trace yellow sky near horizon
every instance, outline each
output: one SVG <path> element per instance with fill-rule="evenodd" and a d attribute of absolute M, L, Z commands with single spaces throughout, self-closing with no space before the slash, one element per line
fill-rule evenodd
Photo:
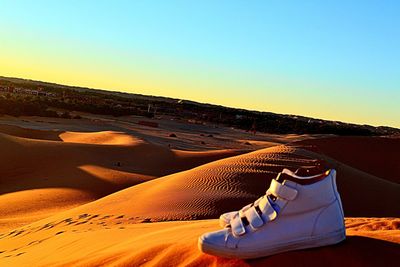
<path fill-rule="evenodd" d="M 190 82 L 183 80 L 179 82 L 171 81 L 160 76 L 150 81 L 146 80 L 141 80 L 131 75 L 129 80 L 122 75 L 110 79 L 110 73 L 105 73 L 101 74 L 97 73 L 73 71 L 68 69 L 61 73 L 57 69 L 51 68 L 41 68 L 33 72 L 34 65 L 25 64 L 24 68 L 21 68 L 21 64 L 8 64 L 6 72 L 3 68 L 4 64 L 0 69 L 2 76 L 13 77 L 36 80 L 74 86 L 79 86 L 91 88 L 140 94 L 170 97 L 220 105 L 238 108 L 261 111 L 265 111 L 284 114 L 290 114 L 330 120 L 334 120 L 360 124 L 370 124 L 376 126 L 387 125 L 397 127 L 392 121 L 383 121 L 379 115 L 367 114 L 363 117 L 356 114 L 343 116 L 343 109 L 335 103 L 334 99 L 323 102 L 313 103 L 304 100 L 301 94 L 301 90 L 294 92 L 291 97 L 283 94 L 278 94 L 271 97 L 266 97 L 262 94 L 256 95 L 247 95 L 246 90 L 240 91 L 240 88 L 234 88 L 228 96 L 224 90 L 214 90 L 212 95 L 206 94 L 214 84 L 209 81 L 202 84 L 197 84 L 195 90 L 187 90 L 188 86 L 193 86 Z M 297 96 L 299 101 L 296 101 Z"/>

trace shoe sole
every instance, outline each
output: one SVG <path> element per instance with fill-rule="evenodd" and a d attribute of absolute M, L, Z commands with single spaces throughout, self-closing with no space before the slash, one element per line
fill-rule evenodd
<path fill-rule="evenodd" d="M 255 249 L 257 250 L 245 250 L 243 249 L 239 250 L 231 249 L 226 247 L 222 247 L 216 246 L 206 242 L 203 238 L 199 238 L 198 245 L 199 249 L 203 252 L 209 254 L 227 258 L 234 258 L 247 259 L 265 257 L 280 253 L 289 251 L 333 245 L 345 240 L 346 236 L 345 233 L 345 229 L 333 232 L 328 234 L 294 241 L 290 242 L 283 243 L 272 246 L 268 246 Z"/>

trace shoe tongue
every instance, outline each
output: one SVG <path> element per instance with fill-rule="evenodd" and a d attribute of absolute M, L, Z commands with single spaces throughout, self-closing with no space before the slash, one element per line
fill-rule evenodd
<path fill-rule="evenodd" d="M 281 183 L 285 180 L 291 180 L 296 179 L 297 175 L 293 172 L 288 169 L 284 168 L 282 172 L 278 173 L 277 177 L 276 178 L 277 181 Z"/>
<path fill-rule="evenodd" d="M 297 177 L 297 175 L 293 172 L 290 170 L 286 168 L 284 168 L 282 172 L 282 174 L 288 175 L 292 177 Z"/>

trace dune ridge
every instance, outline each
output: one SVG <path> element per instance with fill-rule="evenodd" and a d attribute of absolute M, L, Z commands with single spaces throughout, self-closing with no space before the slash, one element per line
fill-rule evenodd
<path fill-rule="evenodd" d="M 65 142 L 75 143 L 92 144 L 115 145 L 134 145 L 144 141 L 138 138 L 135 138 L 130 135 L 124 134 L 123 132 L 109 131 L 102 131 L 100 132 L 89 132 L 85 133 L 79 132 L 64 132 L 59 134 L 60 139 Z"/>
<path fill-rule="evenodd" d="M 105 214 L 116 212 L 130 216 L 136 216 L 138 220 L 157 221 L 217 218 L 223 212 L 237 209 L 253 201 L 265 192 L 269 185 L 271 179 L 275 178 L 278 172 L 284 168 L 295 169 L 301 166 L 312 166 L 324 160 L 338 171 L 337 181 L 347 216 L 366 216 L 400 217 L 400 209 L 392 203 L 400 203 L 400 185 L 371 175 L 324 156 L 303 149 L 282 145 L 216 161 L 185 171 L 173 174 L 147 182 L 122 190 L 69 212 L 69 217 L 82 212 L 87 212 L 93 214 Z M 357 189 L 357 197 L 354 197 L 354 189 Z M 379 196 L 378 202 L 373 196 Z"/>

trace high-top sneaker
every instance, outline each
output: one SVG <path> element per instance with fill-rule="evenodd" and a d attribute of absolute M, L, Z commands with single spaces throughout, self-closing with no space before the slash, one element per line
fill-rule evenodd
<path fill-rule="evenodd" d="M 221 215 L 220 224 L 226 227 L 221 230 L 204 234 L 199 238 L 198 245 L 200 250 L 207 253 L 223 257 L 236 258 L 254 258 L 266 256 L 286 251 L 336 244 L 345 239 L 344 214 L 339 194 L 336 185 L 336 170 L 330 170 L 322 174 L 307 177 L 299 176 L 285 168 L 277 178 L 271 181 L 271 185 L 266 194 L 253 203 L 244 207 L 239 211 L 232 212 Z"/>

